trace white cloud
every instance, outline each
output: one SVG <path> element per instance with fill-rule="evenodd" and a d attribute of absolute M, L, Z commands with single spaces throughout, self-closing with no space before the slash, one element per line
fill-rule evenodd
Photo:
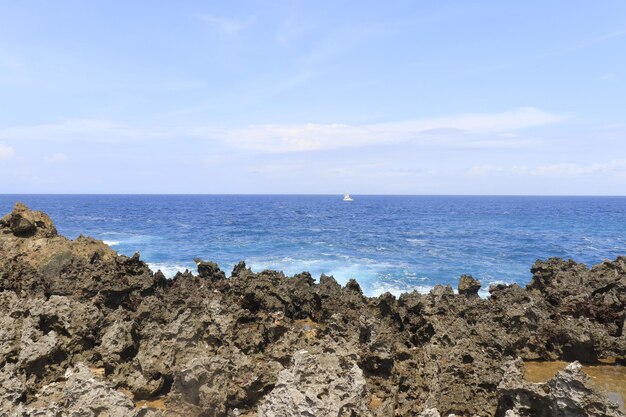
<path fill-rule="evenodd" d="M 612 174 L 618 176 L 626 176 L 626 159 L 614 160 L 602 163 L 585 164 L 571 163 L 559 163 L 545 164 L 533 166 L 517 166 L 509 167 L 495 166 L 487 164 L 472 167 L 464 172 L 466 176 L 487 176 L 493 174 L 502 174 L 526 176 L 534 176 L 550 178 L 569 178 L 602 174 Z"/>
<path fill-rule="evenodd" d="M 161 137 L 163 133 L 156 130 L 130 126 L 115 123 L 103 120 L 81 119 L 71 119 L 53 123 L 25 126 L 19 126 L 0 129 L 0 140 L 88 140 L 115 141 L 119 139 L 139 138 L 146 139 Z"/>
<path fill-rule="evenodd" d="M 74 119 L 53 123 L 0 129 L 0 140 L 12 141 L 25 140 L 70 141 L 115 143 L 137 140 L 196 138 L 221 141 L 235 148 L 260 153 L 287 153 L 364 147 L 369 145 L 413 142 L 442 147 L 464 149 L 514 149 L 531 145 L 532 141 L 526 138 L 515 136 L 512 131 L 560 122 L 564 117 L 533 108 L 521 108 L 512 111 L 497 113 L 471 113 L 438 118 L 418 119 L 401 122 L 355 125 L 338 123 L 324 124 L 275 124 L 257 125 L 240 128 L 219 129 L 202 126 L 169 127 L 165 126 L 132 126 L 104 120 Z"/>
<path fill-rule="evenodd" d="M 488 164 L 483 164 L 485 165 L 474 166 L 469 169 L 464 173 L 468 176 L 485 176 L 493 172 L 494 171 L 494 167 L 492 165 Z"/>
<path fill-rule="evenodd" d="M 0 160 L 5 159 L 7 159 L 11 157 L 15 154 L 15 152 L 14 148 L 4 144 L 0 142 Z"/>
<path fill-rule="evenodd" d="M 46 162 L 55 163 L 62 163 L 66 161 L 67 161 L 67 157 L 65 154 L 61 153 L 56 153 L 52 155 L 45 158 Z"/>
<path fill-rule="evenodd" d="M 240 20 L 221 17 L 216 16 L 208 14 L 202 14 L 200 17 L 201 20 L 206 23 L 220 32 L 231 35 L 239 32 L 251 25 L 255 22 L 256 18 L 253 16 Z"/>
<path fill-rule="evenodd" d="M 560 163 L 537 166 L 529 172 L 534 175 L 556 177 L 572 177 L 588 175 L 593 175 L 601 173 L 607 173 L 622 174 L 626 172 L 626 160 L 614 160 L 603 163 L 597 163 L 586 165 L 582 165 L 574 163 Z"/>
<path fill-rule="evenodd" d="M 217 134 L 222 139 L 235 146 L 250 150 L 262 152 L 297 152 L 356 147 L 375 144 L 393 143 L 426 138 L 434 135 L 437 131 L 450 130 L 460 133 L 481 134 L 505 133 L 510 135 L 511 131 L 560 122 L 564 117 L 533 108 L 521 108 L 512 111 L 497 113 L 473 113 L 437 118 L 409 120 L 411 121 L 361 125 L 335 124 L 260 125 L 231 129 Z M 200 128 L 192 132 L 199 136 L 207 136 L 217 133 Z M 491 147 L 497 143 L 482 140 L 473 144 L 478 147 Z M 446 135 L 438 134 L 440 140 L 445 140 Z M 469 146 L 466 142 L 463 146 Z"/>

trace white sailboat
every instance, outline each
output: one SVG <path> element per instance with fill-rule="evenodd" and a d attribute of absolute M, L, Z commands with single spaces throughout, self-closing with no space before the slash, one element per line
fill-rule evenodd
<path fill-rule="evenodd" d="M 353 201 L 353 198 L 347 193 L 345 193 L 343 199 L 343 201 Z"/>

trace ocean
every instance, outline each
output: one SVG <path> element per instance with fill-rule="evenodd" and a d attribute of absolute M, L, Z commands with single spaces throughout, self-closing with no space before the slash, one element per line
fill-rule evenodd
<path fill-rule="evenodd" d="M 161 269 L 168 277 L 185 268 L 195 271 L 194 257 L 216 261 L 228 275 L 237 261 L 244 260 L 255 271 L 274 269 L 290 274 L 308 271 L 316 278 L 323 273 L 334 276 L 341 284 L 354 277 L 367 295 L 377 295 L 388 291 L 394 294 L 415 290 L 426 292 L 437 284 L 451 284 L 455 289 L 460 274 L 471 274 L 483 283 L 482 295 L 487 295 L 488 285 L 495 283 L 518 283 L 524 286 L 531 277 L 530 268 L 536 259 L 555 257 L 569 258 L 591 265 L 626 253 L 626 197 L 420 196 L 375 196 L 353 195 L 354 201 L 345 203 L 340 195 L 0 195 L 0 213 L 8 213 L 15 201 L 22 201 L 34 209 L 48 212 L 62 235 L 72 238 L 82 234 L 103 240 L 119 253 L 131 255 L 137 251 L 153 270 Z"/>

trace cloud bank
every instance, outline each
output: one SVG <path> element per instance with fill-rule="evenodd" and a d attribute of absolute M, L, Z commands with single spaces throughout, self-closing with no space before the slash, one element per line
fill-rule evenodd
<path fill-rule="evenodd" d="M 626 178 L 626 159 L 619 159 L 606 162 L 585 164 L 573 163 L 560 163 L 542 164 L 534 166 L 514 166 L 510 167 L 496 166 L 487 164 L 472 167 L 465 172 L 466 176 L 481 177 L 500 174 L 512 175 L 533 176 L 552 178 L 570 178 L 603 174 L 612 174 Z"/>
<path fill-rule="evenodd" d="M 437 118 L 419 119 L 409 121 L 359 125 L 339 124 L 295 124 L 289 125 L 271 124 L 229 129 L 223 132 L 217 132 L 200 128 L 193 131 L 196 136 L 216 136 L 234 146 L 253 151 L 275 153 L 316 151 L 344 148 L 353 148 L 370 145 L 393 143 L 432 138 L 432 136 L 445 137 L 444 131 L 452 131 L 457 133 L 486 134 L 505 133 L 560 122 L 565 117 L 546 112 L 536 108 L 528 107 L 500 113 L 471 113 Z M 489 142 L 482 144 L 488 146 Z"/>
<path fill-rule="evenodd" d="M 416 119 L 407 121 L 356 125 L 339 123 L 321 124 L 310 123 L 302 124 L 270 124 L 221 129 L 203 126 L 131 126 L 110 121 L 77 119 L 47 124 L 0 129 L 0 140 L 10 141 L 29 140 L 41 140 L 115 142 L 123 142 L 131 140 L 177 140 L 188 137 L 210 141 L 220 141 L 235 148 L 258 153 L 286 153 L 320 151 L 347 148 L 356 148 L 373 145 L 400 143 L 409 141 L 437 143 L 451 147 L 475 148 L 510 147 L 520 143 L 520 139 L 511 132 L 561 122 L 565 117 L 531 107 L 527 107 L 499 113 L 472 113 L 435 118 Z M 463 134 L 474 135 L 469 138 Z"/>

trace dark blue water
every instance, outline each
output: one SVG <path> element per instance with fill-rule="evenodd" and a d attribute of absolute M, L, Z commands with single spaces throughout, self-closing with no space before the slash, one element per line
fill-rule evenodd
<path fill-rule="evenodd" d="M 104 240 L 121 253 L 132 255 L 136 250 L 155 269 L 161 268 L 168 276 L 183 268 L 195 269 L 193 257 L 217 261 L 226 273 L 242 258 L 256 271 L 266 268 L 282 270 L 289 274 L 308 270 L 316 277 L 323 273 L 335 276 L 341 283 L 355 277 L 369 295 L 389 291 L 396 293 L 414 289 L 424 291 L 439 283 L 451 283 L 455 287 L 460 274 L 469 273 L 482 280 L 485 288 L 492 282 L 527 283 L 530 277 L 529 269 L 536 259 L 557 256 L 592 264 L 626 253 L 626 197 L 480 197 L 458 196 L 354 196 L 354 202 L 343 202 L 341 196 L 235 196 L 21 195 L 1 195 L 0 212 L 8 212 L 17 200 L 50 214 L 62 234 L 74 238 L 81 233 Z"/>

